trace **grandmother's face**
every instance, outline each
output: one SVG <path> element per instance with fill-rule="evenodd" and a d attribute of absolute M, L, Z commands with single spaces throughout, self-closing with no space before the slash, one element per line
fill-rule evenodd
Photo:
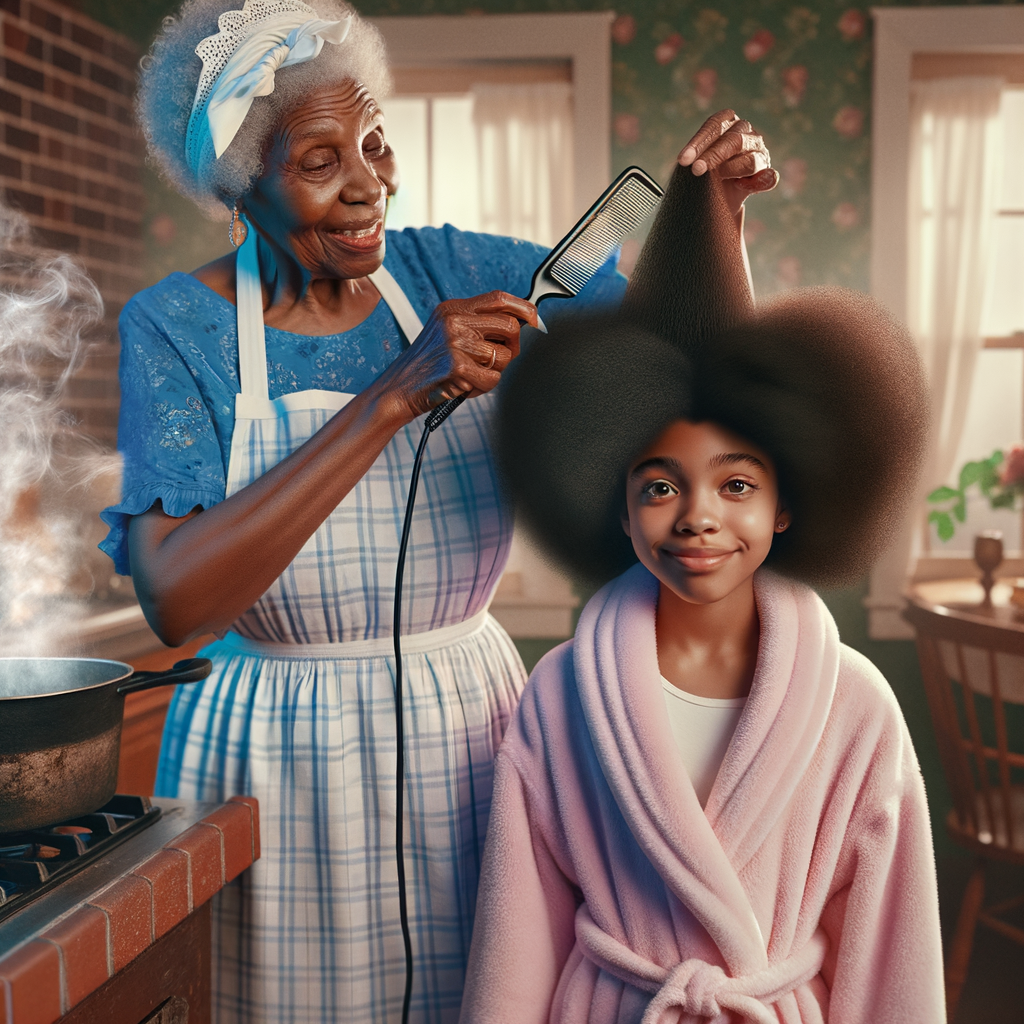
<path fill-rule="evenodd" d="M 623 523 L 639 558 L 661 582 L 686 602 L 708 604 L 728 596 L 752 575 L 766 558 L 775 533 L 789 525 L 789 514 L 780 507 L 776 472 L 771 458 L 757 446 L 717 424 L 675 421 L 634 461 L 627 478 L 628 521 Z"/>
<path fill-rule="evenodd" d="M 246 213 L 273 242 L 289 251 L 314 277 L 354 279 L 377 270 L 384 258 L 384 219 L 387 196 L 394 193 L 398 183 L 396 160 L 384 137 L 382 113 L 362 84 L 350 81 L 316 94 L 286 117 L 276 132 L 264 160 L 265 171 L 243 203 Z"/>

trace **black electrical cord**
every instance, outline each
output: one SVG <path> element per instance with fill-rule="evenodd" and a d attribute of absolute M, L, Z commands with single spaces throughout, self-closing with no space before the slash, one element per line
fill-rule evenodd
<path fill-rule="evenodd" d="M 404 854 L 404 770 L 403 669 L 401 646 L 401 610 L 404 569 L 421 466 L 429 435 L 465 400 L 465 394 L 446 401 L 431 412 L 426 419 L 423 433 L 415 456 L 397 562 L 394 607 L 393 634 L 396 663 L 395 684 L 396 760 L 396 856 L 399 890 L 399 913 L 404 946 L 406 973 L 401 1024 L 408 1024 L 413 980 L 413 956 L 408 914 L 408 906 Z"/>

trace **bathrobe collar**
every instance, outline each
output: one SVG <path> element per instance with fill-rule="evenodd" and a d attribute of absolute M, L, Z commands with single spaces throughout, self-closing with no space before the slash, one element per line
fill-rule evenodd
<path fill-rule="evenodd" d="M 655 633 L 658 580 L 639 563 L 602 589 L 583 610 L 573 644 L 574 675 L 586 722 L 604 775 L 631 832 L 669 888 L 707 930 L 733 974 L 749 974 L 767 966 L 766 943 L 739 877 L 786 807 L 822 736 L 836 687 L 840 643 L 834 623 L 814 591 L 762 570 L 755 575 L 755 596 L 762 631 L 752 689 L 705 808 L 701 808 L 680 759 L 665 716 Z"/>

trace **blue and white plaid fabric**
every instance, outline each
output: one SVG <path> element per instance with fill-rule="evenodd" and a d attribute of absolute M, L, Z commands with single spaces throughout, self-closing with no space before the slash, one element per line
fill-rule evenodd
<path fill-rule="evenodd" d="M 215 669 L 205 683 L 179 688 L 168 716 L 156 792 L 188 799 L 219 800 L 238 792 L 260 800 L 262 858 L 222 895 L 215 910 L 214 987 L 217 1024 L 381 1024 L 399 1019 L 405 977 L 394 850 L 395 748 L 393 656 L 327 657 L 316 647 L 273 658 L 226 640 L 207 648 Z M 417 1024 L 457 1021 L 492 784 L 492 761 L 525 680 L 517 653 L 502 629 L 490 619 L 467 638 L 406 656 L 407 811 L 406 850 L 415 968 L 411 1020 Z M 262 599 L 231 628 L 254 641 L 310 645 L 390 638 L 396 561 L 409 478 L 422 424 L 418 421 L 396 436 L 370 470 Z M 501 502 L 486 439 L 491 397 L 466 402 L 430 439 L 423 471 L 407 566 L 403 634 L 445 629 L 470 619 L 486 607 L 506 561 L 512 523 Z M 273 417 L 237 420 L 228 481 L 229 494 L 258 477 L 315 432 L 335 409 L 302 405 L 301 395 L 291 395 Z"/>

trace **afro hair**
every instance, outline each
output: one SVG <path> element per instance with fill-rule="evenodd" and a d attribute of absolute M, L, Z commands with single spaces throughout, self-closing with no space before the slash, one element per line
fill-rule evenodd
<path fill-rule="evenodd" d="M 723 424 L 770 454 L 775 463 L 782 498 L 792 517 L 792 526 L 774 539 L 767 563 L 777 571 L 815 585 L 834 587 L 858 581 L 893 538 L 906 504 L 912 496 L 927 437 L 928 401 L 923 368 L 909 332 L 876 301 L 860 293 L 838 288 L 815 288 L 785 293 L 759 309 L 755 317 L 704 346 L 694 365 L 692 419 Z"/>
<path fill-rule="evenodd" d="M 625 317 L 574 321 L 534 344 L 503 388 L 494 441 L 499 463 L 519 512 L 545 549 L 579 577 L 600 583 L 624 571 L 637 559 L 620 523 L 625 505 L 625 475 L 630 464 L 673 420 L 712 421 L 748 439 L 771 455 L 777 469 L 781 496 L 793 519 L 789 530 L 776 536 L 766 562 L 777 571 L 813 585 L 835 587 L 859 579 L 891 537 L 912 488 L 923 451 L 927 419 L 926 389 L 919 359 L 907 331 L 869 297 L 843 289 L 823 288 L 788 292 L 739 325 L 693 347 L 688 354 Z"/>
<path fill-rule="evenodd" d="M 546 551 L 584 580 L 603 582 L 619 574 L 637 559 L 620 520 L 625 498 L 625 472 L 630 460 L 675 419 L 688 418 L 692 376 L 686 357 L 679 350 L 622 316 L 596 320 L 570 318 L 531 345 L 530 350 L 511 365 L 502 386 L 494 437 L 498 463 L 518 511 Z"/>
<path fill-rule="evenodd" d="M 683 351 L 748 317 L 754 309 L 746 265 L 734 217 L 728 207 L 721 180 L 716 174 L 693 175 L 689 168 L 676 167 L 633 271 L 621 311 L 641 327 L 678 345 Z"/>

